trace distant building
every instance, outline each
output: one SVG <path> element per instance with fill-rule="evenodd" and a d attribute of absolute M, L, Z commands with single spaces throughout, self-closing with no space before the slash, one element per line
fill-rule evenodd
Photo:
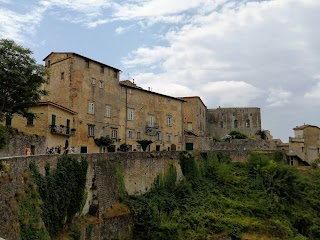
<path fill-rule="evenodd" d="M 261 131 L 261 117 L 260 108 L 253 107 L 251 108 L 219 108 L 213 109 L 208 109 L 207 116 L 207 130 L 209 134 L 215 138 L 220 140 L 232 131 L 239 131 L 249 136 L 254 136 Z"/>
<path fill-rule="evenodd" d="M 310 165 L 313 161 L 319 157 L 320 149 L 320 129 L 318 126 L 308 125 L 296 126 L 298 127 L 293 128 L 294 132 L 294 137 L 289 137 L 289 156 L 291 165 Z"/>

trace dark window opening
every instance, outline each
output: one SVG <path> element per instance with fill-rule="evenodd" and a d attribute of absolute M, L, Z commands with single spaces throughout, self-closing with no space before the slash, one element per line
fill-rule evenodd
<path fill-rule="evenodd" d="M 85 67 L 88 68 L 89 68 L 89 60 L 85 60 Z"/>
<path fill-rule="evenodd" d="M 34 124 L 34 117 L 31 115 L 27 117 L 27 125 L 29 126 L 33 126 Z"/>

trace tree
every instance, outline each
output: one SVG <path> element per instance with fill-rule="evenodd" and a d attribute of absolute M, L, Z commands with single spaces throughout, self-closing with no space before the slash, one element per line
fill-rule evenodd
<path fill-rule="evenodd" d="M 40 100 L 41 96 L 46 95 L 46 91 L 39 88 L 45 81 L 44 77 L 45 71 L 44 67 L 36 63 L 35 59 L 31 57 L 32 51 L 17 44 L 14 41 L 6 39 L 1 39 L 0 42 L 0 120 L 4 120 L 6 117 L 10 117 L 14 114 L 18 114 L 26 117 L 34 114 L 29 111 L 29 107 L 36 104 Z"/>
<path fill-rule="evenodd" d="M 148 140 L 144 140 L 146 139 L 142 140 L 139 140 L 137 141 L 141 146 L 144 152 L 145 152 L 148 146 L 152 143 L 154 143 L 152 141 Z"/>

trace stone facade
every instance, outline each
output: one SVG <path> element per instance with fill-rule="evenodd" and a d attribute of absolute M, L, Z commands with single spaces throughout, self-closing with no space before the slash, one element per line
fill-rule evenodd
<path fill-rule="evenodd" d="M 30 136 L 40 136 L 45 138 L 44 147 L 40 150 L 33 151 L 39 154 L 45 154 L 46 147 L 53 147 L 60 146 L 64 147 L 67 140 L 71 147 L 74 141 L 73 137 L 75 132 L 74 124 L 76 112 L 73 111 L 58 104 L 51 102 L 40 102 L 39 104 L 30 108 L 30 111 L 34 113 L 35 117 L 31 119 L 25 118 L 19 115 L 14 115 L 11 121 L 11 126 L 26 134 Z M 37 146 L 29 142 L 24 142 L 25 147 L 35 147 Z M 13 147 L 10 143 L 9 147 Z"/>
<path fill-rule="evenodd" d="M 207 136 L 206 120 L 207 114 L 207 108 L 203 102 L 202 102 L 201 98 L 197 96 L 191 97 L 181 97 L 185 101 L 183 104 L 183 125 L 185 136 L 185 149 L 187 150 L 200 149 L 205 150 L 209 150 L 208 144 L 210 141 Z"/>
<path fill-rule="evenodd" d="M 207 125 L 208 133 L 215 138 L 219 139 L 219 140 L 234 130 L 239 131 L 249 136 L 254 136 L 261 131 L 261 117 L 260 108 L 220 108 L 215 109 L 208 109 L 207 116 Z"/>
<path fill-rule="evenodd" d="M 185 102 L 180 99 L 145 90 L 134 85 L 129 81 L 121 81 L 120 84 L 121 88 L 120 97 L 118 101 L 122 103 L 121 112 L 121 116 L 119 120 L 119 125 L 122 126 L 120 134 L 122 137 L 122 141 L 125 142 L 131 146 L 131 150 L 141 151 L 141 146 L 135 141 L 145 139 L 153 142 L 149 147 L 148 151 L 177 150 L 183 150 L 183 129 L 182 125 L 183 121 L 182 114 L 182 106 Z"/>
<path fill-rule="evenodd" d="M 116 150 L 123 143 L 129 144 L 131 150 L 141 151 L 141 146 L 135 141 L 144 139 L 153 141 L 148 150 L 152 151 L 171 150 L 183 150 L 182 106 L 183 100 L 149 91 L 143 89 L 128 81 L 123 81 L 119 82 L 119 74 L 120 70 L 115 68 L 80 55 L 75 53 L 55 53 L 53 52 L 44 59 L 46 67 L 48 71 L 48 83 L 43 86 L 50 93 L 43 100 L 50 101 L 77 112 L 73 119 L 73 126 L 76 130 L 70 143 L 75 149 L 76 153 L 84 153 L 105 152 L 106 148 L 97 146 L 94 141 L 95 138 L 108 136 L 112 138 Z"/>
<path fill-rule="evenodd" d="M 298 126 L 294 128 L 294 137 L 289 137 L 289 156 L 291 161 L 291 165 L 296 165 L 298 161 L 302 164 L 310 165 L 313 161 L 319 157 L 320 151 L 320 128 L 316 126 L 310 125 L 301 125 L 303 126 Z"/>

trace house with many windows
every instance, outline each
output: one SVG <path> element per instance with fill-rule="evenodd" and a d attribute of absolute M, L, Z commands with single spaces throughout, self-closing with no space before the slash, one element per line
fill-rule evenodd
<path fill-rule="evenodd" d="M 198 149 L 209 150 L 212 137 L 221 138 L 232 130 L 238 130 L 248 135 L 253 135 L 261 129 L 260 108 L 228 108 L 208 109 L 199 96 L 177 98 L 141 88 L 132 81 L 127 80 L 119 81 L 120 70 L 108 65 L 73 52 L 53 52 L 44 58 L 45 65 L 47 72 L 46 81 L 42 88 L 48 91 L 49 95 L 43 97 L 39 105 L 33 106 L 31 110 L 36 113 L 36 117 L 32 119 L 24 119 L 15 116 L 12 120 L 12 125 L 22 131 L 32 134 L 36 134 L 47 137 L 46 143 L 48 147 L 57 146 L 72 146 L 75 153 L 94 153 L 107 151 L 106 146 L 98 146 L 96 139 L 107 136 L 113 140 L 112 147 L 116 150 L 124 143 L 128 145 L 130 151 L 141 151 L 141 147 L 137 141 L 142 140 L 152 141 L 148 148 L 149 151 L 191 150 Z"/>
<path fill-rule="evenodd" d="M 303 124 L 305 125 L 293 127 L 294 133 L 294 137 L 289 137 L 289 151 L 288 155 L 290 159 L 290 165 L 309 165 L 315 160 L 319 157 L 320 151 L 320 129 L 318 126 Z"/>

